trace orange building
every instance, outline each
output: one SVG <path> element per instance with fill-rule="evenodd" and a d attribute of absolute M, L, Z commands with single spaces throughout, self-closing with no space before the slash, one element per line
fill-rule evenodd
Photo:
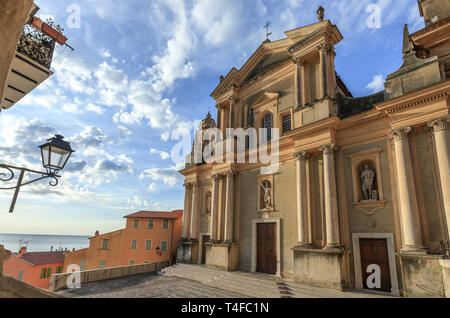
<path fill-rule="evenodd" d="M 183 210 L 176 210 L 171 212 L 162 212 L 142 211 L 123 217 L 127 220 L 125 229 L 120 230 L 100 235 L 97 231 L 94 237 L 90 237 L 90 244 L 89 248 L 84 249 L 71 252 L 65 254 L 64 268 L 68 268 L 69 265 L 74 264 L 79 265 L 81 270 L 88 270 L 102 268 L 141 264 L 165 261 L 169 261 L 172 265 L 176 259 L 178 241 L 181 237 L 182 219 Z"/>
<path fill-rule="evenodd" d="M 27 252 L 27 247 L 22 247 L 18 253 L 14 253 L 9 259 L 4 262 L 3 273 L 16 278 L 33 286 L 47 290 L 49 286 L 51 275 L 54 274 L 63 273 L 64 269 L 64 254 L 67 252 L 61 251 L 39 252 Z"/>

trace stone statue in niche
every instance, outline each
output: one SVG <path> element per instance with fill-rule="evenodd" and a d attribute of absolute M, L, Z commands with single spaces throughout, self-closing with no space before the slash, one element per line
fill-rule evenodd
<path fill-rule="evenodd" d="M 206 199 L 206 213 L 209 214 L 211 213 L 211 201 L 212 197 L 211 192 L 208 192 Z"/>
<path fill-rule="evenodd" d="M 364 196 L 364 200 L 378 200 L 378 191 L 374 188 L 375 172 L 367 163 L 364 167 L 364 169 L 361 173 L 362 187 L 362 191 Z"/>
<path fill-rule="evenodd" d="M 266 180 L 261 182 L 261 186 L 264 191 L 264 208 L 267 209 L 271 208 L 272 204 L 271 191 L 271 185 L 269 181 Z"/>

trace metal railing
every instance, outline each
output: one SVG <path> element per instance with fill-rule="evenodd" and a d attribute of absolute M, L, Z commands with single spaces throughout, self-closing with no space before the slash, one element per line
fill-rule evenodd
<path fill-rule="evenodd" d="M 55 41 L 32 26 L 27 24 L 22 31 L 21 35 L 17 49 L 18 52 L 28 57 L 48 69 L 50 68 L 52 62 L 55 45 Z"/>

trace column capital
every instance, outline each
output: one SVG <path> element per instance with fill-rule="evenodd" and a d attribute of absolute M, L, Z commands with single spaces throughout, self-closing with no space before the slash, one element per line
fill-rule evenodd
<path fill-rule="evenodd" d="M 389 137 L 390 139 L 394 139 L 394 141 L 397 141 L 402 140 L 407 138 L 409 133 L 412 131 L 411 127 L 405 127 L 398 129 L 394 130 L 389 133 Z"/>
<path fill-rule="evenodd" d="M 232 96 L 228 97 L 228 100 L 232 103 L 234 104 L 238 102 L 238 98 L 235 96 Z"/>
<path fill-rule="evenodd" d="M 238 173 L 235 171 L 229 170 L 231 171 L 227 171 L 225 174 L 226 177 L 231 177 L 236 175 Z"/>
<path fill-rule="evenodd" d="M 213 174 L 212 176 L 212 180 L 216 182 L 221 181 L 219 180 L 223 177 L 219 174 Z"/>
<path fill-rule="evenodd" d="M 447 116 L 445 117 L 429 121 L 427 124 L 428 127 L 432 128 L 434 134 L 435 133 L 443 130 L 447 130 L 449 128 L 450 116 Z"/>
<path fill-rule="evenodd" d="M 305 160 L 309 159 L 311 155 L 306 151 L 302 151 L 294 153 L 294 157 L 298 159 L 296 160 Z"/>
<path fill-rule="evenodd" d="M 303 57 L 291 57 L 291 61 L 292 61 L 294 65 L 295 64 L 299 66 L 303 66 L 307 63 L 306 62 Z"/>
<path fill-rule="evenodd" d="M 324 145 L 319 148 L 319 152 L 320 151 L 324 154 L 328 154 L 333 153 L 339 150 L 339 149 L 335 144 L 331 143 L 330 144 Z"/>

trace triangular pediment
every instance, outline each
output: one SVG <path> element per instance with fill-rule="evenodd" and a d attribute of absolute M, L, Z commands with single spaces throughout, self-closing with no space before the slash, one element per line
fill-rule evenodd
<path fill-rule="evenodd" d="M 279 98 L 279 93 L 264 92 L 254 101 L 252 107 L 259 105 L 271 100 Z"/>
<path fill-rule="evenodd" d="M 319 22 L 316 23 L 301 27 L 290 30 L 285 32 L 286 36 L 294 42 L 296 42 L 304 38 L 322 28 L 328 24 L 330 22 L 327 20 Z"/>

